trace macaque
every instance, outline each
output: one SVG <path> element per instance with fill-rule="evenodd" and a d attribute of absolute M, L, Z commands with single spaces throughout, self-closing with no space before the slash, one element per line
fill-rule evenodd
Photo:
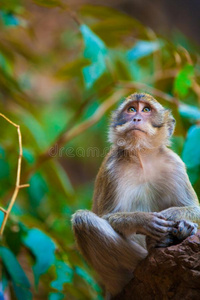
<path fill-rule="evenodd" d="M 92 212 L 87 210 L 79 210 L 72 217 L 73 230 L 79 250 L 97 272 L 108 293 L 112 296 L 118 294 L 134 275 L 134 270 L 141 260 L 147 256 L 149 250 L 155 247 L 166 247 L 181 241 L 197 232 L 197 228 L 200 223 L 200 209 L 198 199 L 191 185 L 183 162 L 178 155 L 168 148 L 170 144 L 169 140 L 174 131 L 175 121 L 170 111 L 166 109 L 150 95 L 143 93 L 134 93 L 127 98 L 112 115 L 109 131 L 109 140 L 112 144 L 111 150 L 104 159 L 96 179 L 93 200 Z"/>

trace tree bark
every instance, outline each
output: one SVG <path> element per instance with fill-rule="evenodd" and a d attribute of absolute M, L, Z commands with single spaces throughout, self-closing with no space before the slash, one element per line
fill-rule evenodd
<path fill-rule="evenodd" d="M 139 264 L 134 273 L 134 278 L 114 300 L 165 300 L 169 299 L 178 300 L 182 299 L 187 300 L 200 300 L 200 230 L 198 230 L 197 234 L 186 239 L 182 243 L 165 248 L 158 248 L 151 251 L 146 259 Z"/>

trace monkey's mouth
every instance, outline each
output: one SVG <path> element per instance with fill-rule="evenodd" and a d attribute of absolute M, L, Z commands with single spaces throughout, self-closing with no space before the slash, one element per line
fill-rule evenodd
<path fill-rule="evenodd" d="M 133 128 L 131 128 L 130 131 L 135 131 L 133 130 L 144 132 L 142 133 L 147 133 L 143 130 L 135 127 Z"/>

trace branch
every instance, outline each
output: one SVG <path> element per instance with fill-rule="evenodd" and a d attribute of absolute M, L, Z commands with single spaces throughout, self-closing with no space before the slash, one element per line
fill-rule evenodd
<path fill-rule="evenodd" d="M 53 145 L 47 149 L 44 153 L 41 154 L 35 166 L 29 171 L 28 175 L 29 175 L 34 171 L 42 164 L 47 160 L 51 158 L 49 154 L 50 149 L 51 149 L 57 145 L 60 147 L 68 142 L 85 131 L 92 126 L 98 122 L 103 116 L 114 104 L 118 102 L 120 98 L 124 97 L 127 92 L 127 88 L 123 88 L 119 90 L 118 90 L 102 103 L 100 106 L 92 116 L 78 125 L 72 128 L 67 131 L 55 141 Z"/>
<path fill-rule="evenodd" d="M 174 68 L 170 69 L 162 70 L 155 72 L 153 77 L 151 76 L 146 77 L 144 80 L 144 81 L 149 83 L 150 84 L 158 81 L 176 77 L 178 72 L 178 69 L 173 69 Z"/>
<path fill-rule="evenodd" d="M 127 89 L 126 87 L 119 90 L 117 91 L 105 101 L 103 103 L 97 110 L 90 118 L 83 122 L 79 125 L 76 126 L 67 132 L 65 134 L 63 137 L 63 143 L 67 143 L 68 142 L 72 139 L 79 135 L 98 122 L 104 115 L 114 104 L 118 102 L 120 98 L 125 97 L 123 96 L 127 93 Z"/>
<path fill-rule="evenodd" d="M 150 86 L 143 83 L 137 82 L 132 82 L 118 81 L 118 86 L 122 88 L 131 89 L 140 89 L 144 90 L 148 93 L 154 94 L 153 95 L 164 99 L 169 102 L 176 104 L 177 106 L 180 104 L 178 99 L 177 98 L 165 93 L 162 91 Z"/>
<path fill-rule="evenodd" d="M 14 204 L 18 194 L 20 188 L 24 188 L 29 186 L 29 184 L 26 184 L 20 185 L 21 167 L 22 153 L 23 155 L 22 144 L 22 138 L 20 128 L 20 126 L 16 124 L 9 119 L 4 115 L 1 112 L 0 115 L 2 117 L 8 122 L 12 125 L 17 128 L 18 137 L 19 145 L 19 152 L 18 161 L 17 172 L 15 188 L 9 204 L 7 210 L 1 207 L 0 206 L 0 210 L 4 213 L 4 218 L 2 224 L 0 228 L 0 235 L 2 235 L 8 218 L 12 208 Z"/>

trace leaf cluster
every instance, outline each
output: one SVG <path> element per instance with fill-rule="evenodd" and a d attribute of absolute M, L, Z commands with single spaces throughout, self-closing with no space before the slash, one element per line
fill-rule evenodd
<path fill-rule="evenodd" d="M 13 208 L 3 236 L 0 251 L 2 272 L 0 290 L 0 298 L 4 299 L 8 295 L 19 300 L 28 299 L 47 299 L 51 300 L 68 299 L 103 299 L 102 292 L 92 271 L 76 251 L 70 222 L 71 216 L 77 208 L 86 208 L 90 209 L 94 179 L 101 162 L 109 149 L 107 141 L 107 120 L 112 109 L 128 94 L 138 91 L 150 93 L 166 107 L 172 110 L 177 122 L 175 134 L 172 140 L 172 147 L 182 158 L 186 164 L 189 177 L 199 197 L 200 194 L 200 64 L 198 47 L 181 34 L 174 34 L 171 40 L 157 34 L 136 20 L 112 8 L 87 5 L 77 7 L 77 12 L 73 11 L 61 0 L 35 0 L 31 7 L 20 1 L 7 0 L 0 4 L 0 111 L 19 125 L 22 133 L 23 145 L 22 182 L 29 183 L 30 187 L 21 191 Z M 0 186 L 1 206 L 6 208 L 11 194 L 16 175 L 18 151 L 16 131 L 0 119 L 1 136 L 0 153 Z M 39 20 L 42 13 L 43 21 Z M 51 22 L 55 17 L 57 22 Z"/>

